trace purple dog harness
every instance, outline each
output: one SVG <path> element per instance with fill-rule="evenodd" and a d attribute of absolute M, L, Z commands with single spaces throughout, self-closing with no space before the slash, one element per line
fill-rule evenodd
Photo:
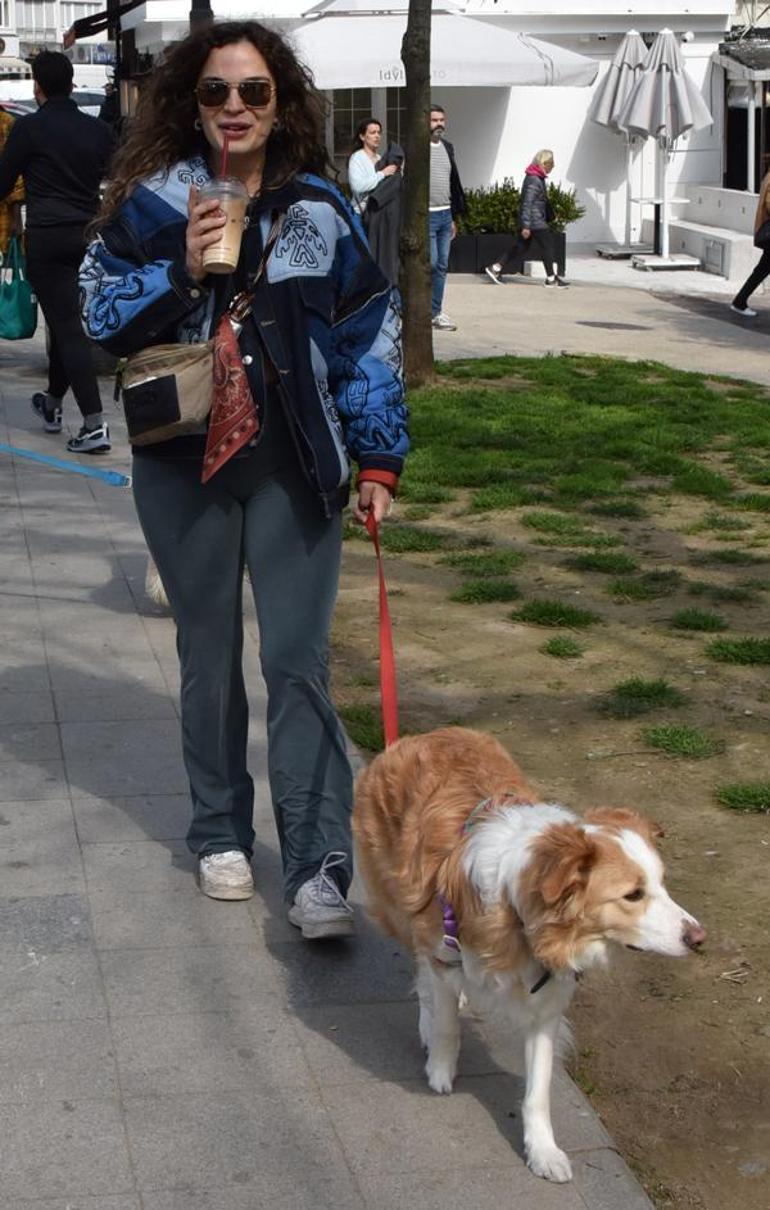
<path fill-rule="evenodd" d="M 441 946 L 441 953 L 434 953 L 434 959 L 445 965 L 459 965 L 462 961 L 462 953 L 459 938 L 459 925 L 453 905 L 439 892 L 437 899 L 442 912 L 443 930 Z M 486 798 L 477 804 L 466 820 L 463 829 L 463 834 L 467 835 L 480 816 L 490 805 L 497 806 L 504 805 L 500 801 L 496 801 L 492 798 Z M 550 969 L 544 968 L 544 973 L 530 989 L 530 994 L 535 994 L 548 982 L 552 975 Z M 531 805 L 528 800 L 524 800 L 514 793 L 504 795 L 505 804 L 516 805 Z"/>

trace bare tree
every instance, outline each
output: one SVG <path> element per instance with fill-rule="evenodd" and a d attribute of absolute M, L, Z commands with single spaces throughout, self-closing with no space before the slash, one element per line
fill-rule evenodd
<path fill-rule="evenodd" d="M 410 387 L 420 386 L 434 377 L 431 317 L 431 282 L 428 219 L 429 171 L 430 56 L 431 0 L 410 0 L 407 28 L 402 42 L 401 55 L 406 77 L 406 104 L 404 216 L 401 243 L 401 285 L 404 308 L 403 326 L 406 382 Z"/>

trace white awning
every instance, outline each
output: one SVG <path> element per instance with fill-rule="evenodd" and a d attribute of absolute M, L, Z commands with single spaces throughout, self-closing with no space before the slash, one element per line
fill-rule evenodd
<path fill-rule="evenodd" d="M 2 56 L 0 59 L 0 78 L 9 78 L 24 79 L 31 78 L 32 72 L 31 65 L 23 59 L 12 56 Z"/>
<path fill-rule="evenodd" d="M 597 61 L 492 24 L 462 16 L 436 15 L 432 21 L 431 50 L 431 77 L 432 85 L 506 87 L 525 85 L 557 85 L 588 86 L 595 80 L 599 67 Z M 289 34 L 301 60 L 312 70 L 318 89 L 402 87 L 406 80 L 400 54 L 407 20 L 404 15 L 328 16 L 303 23 Z"/>

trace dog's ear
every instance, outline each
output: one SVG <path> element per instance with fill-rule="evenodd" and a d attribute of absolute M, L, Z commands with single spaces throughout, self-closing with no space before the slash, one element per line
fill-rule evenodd
<path fill-rule="evenodd" d="M 664 830 L 660 824 L 648 818 L 629 808 L 620 808 L 600 807 L 587 812 L 584 822 L 589 824 L 619 830 L 626 828 L 638 832 L 651 846 L 655 847 L 655 841 L 665 835 Z"/>
<path fill-rule="evenodd" d="M 548 909 L 558 907 L 566 917 L 576 911 L 579 892 L 585 889 L 597 855 L 597 847 L 592 838 L 574 824 L 564 823 L 550 828 L 532 844 L 535 885 Z"/>

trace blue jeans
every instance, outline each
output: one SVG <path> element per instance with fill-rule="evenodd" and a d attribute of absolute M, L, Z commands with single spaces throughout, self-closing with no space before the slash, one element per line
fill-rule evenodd
<path fill-rule="evenodd" d="M 432 319 L 441 312 L 442 307 L 452 234 L 452 222 L 451 209 L 429 212 L 430 253 L 432 288 Z"/>

